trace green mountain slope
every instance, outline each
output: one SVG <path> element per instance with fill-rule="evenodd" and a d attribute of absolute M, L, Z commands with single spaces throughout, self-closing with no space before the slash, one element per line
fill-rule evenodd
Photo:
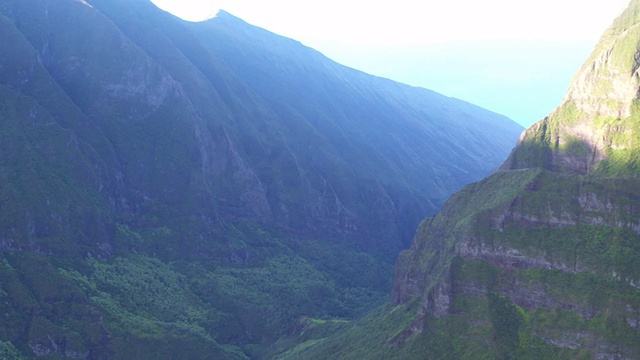
<path fill-rule="evenodd" d="M 295 347 L 274 349 L 283 358 L 326 358 L 328 353 L 335 359 L 407 359 L 414 358 L 469 359 L 634 359 L 640 358 L 640 167 L 640 115 L 638 111 L 640 34 L 640 1 L 634 0 L 604 35 L 591 56 L 575 77 L 561 106 L 525 132 L 500 171 L 481 181 L 466 187 L 449 198 L 439 213 L 421 223 L 410 249 L 399 255 L 390 303 L 353 323 L 333 330 L 338 334 L 330 337 L 319 325 L 309 325 L 305 330 L 318 334 L 307 338 L 302 330 L 288 339 Z"/>
<path fill-rule="evenodd" d="M 392 288 L 392 264 L 399 250 L 407 246 L 420 219 L 436 212 L 450 193 L 496 169 L 522 130 L 507 118 L 454 99 L 371 76 L 343 67 L 298 43 L 254 27 L 225 13 L 203 24 L 187 23 L 163 12 L 145 0 L 0 0 L 0 37 L 5 48 L 0 54 L 0 309 L 0 356 L 63 358 L 256 358 L 303 315 L 312 319 L 354 318 L 372 308 Z"/>

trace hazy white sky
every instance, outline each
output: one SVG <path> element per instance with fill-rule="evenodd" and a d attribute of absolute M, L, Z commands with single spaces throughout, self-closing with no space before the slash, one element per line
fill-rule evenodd
<path fill-rule="evenodd" d="M 538 40 L 590 40 L 595 41 L 615 16 L 628 4 L 629 0 L 539 0 L 533 1 L 495 0 L 419 1 L 413 0 L 371 1 L 327 0 L 321 1 L 273 0 L 151 0 L 158 6 L 187 20 L 196 21 L 212 16 L 221 8 L 253 24 L 285 36 L 307 43 L 331 41 L 344 44 L 387 45 L 401 45 L 460 40 L 515 39 Z"/>
<path fill-rule="evenodd" d="M 308 1 L 290 0 L 151 0 L 158 6 L 186 20 L 199 21 L 214 16 L 220 8 L 252 24 L 301 42 L 348 66 L 376 75 L 437 91 L 445 95 L 462 99 L 510 117 L 526 127 L 545 116 L 559 104 L 573 75 L 588 55 L 602 33 L 630 0 L 539 0 L 526 2 L 511 0 L 423 0 L 366 1 L 340 0 Z"/>

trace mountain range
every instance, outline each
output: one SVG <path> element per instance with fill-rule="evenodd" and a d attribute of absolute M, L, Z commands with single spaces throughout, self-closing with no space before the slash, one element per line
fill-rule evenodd
<path fill-rule="evenodd" d="M 437 212 L 452 193 L 498 169 L 523 129 L 507 118 L 465 102 L 370 75 L 340 65 L 293 40 L 282 38 L 223 12 L 203 23 L 188 23 L 162 11 L 146 0 L 0 0 L 0 37 L 5 48 L 0 54 L 0 314 L 0 358 L 258 358 L 275 351 L 275 343 L 302 322 L 344 325 L 381 303 L 392 287 L 394 262 L 400 250 L 408 247 L 420 220 Z"/>

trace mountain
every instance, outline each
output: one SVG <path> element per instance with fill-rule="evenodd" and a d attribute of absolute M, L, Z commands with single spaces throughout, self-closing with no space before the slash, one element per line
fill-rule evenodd
<path fill-rule="evenodd" d="M 5 49 L 0 54 L 0 301 L 0 357 L 91 358 L 256 358 L 302 316 L 318 321 L 334 318 L 351 319 L 373 307 L 391 289 L 393 260 L 408 245 L 419 220 L 436 212 L 451 193 L 495 170 L 510 151 L 522 129 L 507 118 L 424 89 L 410 87 L 341 66 L 301 44 L 250 25 L 224 12 L 204 23 L 187 23 L 167 14 L 145 0 L 0 0 L 0 36 Z"/>
<path fill-rule="evenodd" d="M 273 350 L 282 352 L 282 358 L 324 358 L 331 353 L 333 358 L 548 359 L 640 359 L 640 119 L 638 70 L 640 62 L 640 1 L 633 0 L 602 37 L 592 54 L 576 75 L 561 105 L 549 115 L 524 132 L 517 145 L 499 171 L 483 180 L 467 186 L 449 198 L 439 213 L 421 223 L 410 249 L 401 253 L 396 265 L 394 286 L 390 302 L 349 326 L 307 324 L 289 338 L 292 347 Z"/>

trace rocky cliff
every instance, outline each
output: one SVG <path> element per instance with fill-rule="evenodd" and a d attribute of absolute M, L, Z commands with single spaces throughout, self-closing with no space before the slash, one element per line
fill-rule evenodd
<path fill-rule="evenodd" d="M 524 168 L 536 166 L 551 170 L 579 174 L 593 174 L 601 176 L 636 175 L 640 169 L 638 165 L 638 123 L 636 119 L 638 100 L 640 56 L 638 50 L 640 7 L 632 2 L 629 7 L 604 34 L 593 52 L 575 76 L 560 106 L 547 117 L 530 128 L 522 135 L 518 146 L 501 168 L 506 169 Z"/>

